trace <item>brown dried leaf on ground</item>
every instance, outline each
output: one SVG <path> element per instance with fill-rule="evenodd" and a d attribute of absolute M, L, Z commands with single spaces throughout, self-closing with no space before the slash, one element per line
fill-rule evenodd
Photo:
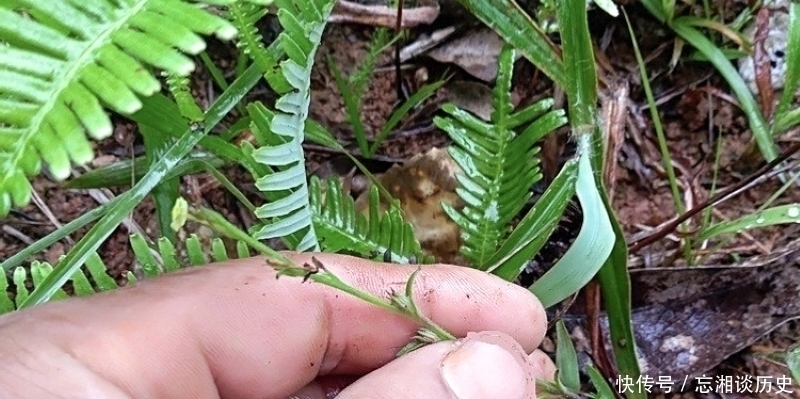
<path fill-rule="evenodd" d="M 492 101 L 493 96 L 492 89 L 484 84 L 478 82 L 462 81 L 454 81 L 448 83 L 445 87 L 445 96 L 448 101 L 461 109 L 466 110 L 485 121 L 489 121 L 493 110 Z"/>
<path fill-rule="evenodd" d="M 457 65 L 473 76 L 486 82 L 492 81 L 496 78 L 498 58 L 504 42 L 494 31 L 488 28 L 482 27 L 470 31 L 459 37 L 430 51 L 427 55 L 437 61 L 444 63 L 451 63 Z"/>

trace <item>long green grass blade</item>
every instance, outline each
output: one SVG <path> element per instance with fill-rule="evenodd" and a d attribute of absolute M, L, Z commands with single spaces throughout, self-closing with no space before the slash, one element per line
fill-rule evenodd
<path fill-rule="evenodd" d="M 624 239 L 624 234 L 620 226 L 616 221 L 612 220 L 613 235 L 617 237 L 609 257 L 597 275 L 603 294 L 603 301 L 608 317 L 610 329 L 611 343 L 620 375 L 628 376 L 636 380 L 640 374 L 639 366 L 635 351 L 636 342 L 631 323 L 631 285 L 627 265 L 628 258 L 627 245 Z M 642 392 L 629 393 L 630 398 L 645 398 L 646 394 Z M 606 208 L 611 207 L 607 197 L 603 194 L 603 200 Z"/>
<path fill-rule="evenodd" d="M 723 52 L 698 30 L 687 23 L 683 23 L 681 18 L 676 18 L 672 26 L 676 33 L 687 42 L 704 54 L 726 80 L 736 95 L 743 111 L 746 115 L 755 140 L 766 161 L 770 161 L 779 156 L 772 136 L 753 95 L 736 69 L 726 57 Z"/>
<path fill-rule="evenodd" d="M 776 109 L 775 118 L 776 123 L 773 126 L 772 135 L 779 134 L 794 125 L 792 124 L 787 124 L 783 119 L 790 106 L 794 99 L 795 90 L 800 82 L 800 6 L 795 2 L 790 2 L 789 11 L 789 30 L 788 41 L 786 47 L 786 68 L 783 93 Z"/>
<path fill-rule="evenodd" d="M 53 244 L 104 215 L 110 209 L 114 207 L 120 202 L 122 197 L 115 197 L 114 199 L 82 215 L 78 218 L 64 225 L 60 228 L 35 242 L 29 246 L 15 254 L 0 264 L 4 272 L 6 272 L 24 263 L 26 259 L 37 253 L 45 250 Z"/>
<path fill-rule="evenodd" d="M 565 87 L 570 109 L 570 122 L 577 141 L 580 160 L 576 192 L 583 209 L 584 221 L 577 239 L 559 263 L 574 249 L 576 260 L 583 258 L 591 252 L 596 256 L 583 263 L 572 264 L 573 268 L 580 267 L 588 271 L 599 267 L 597 274 L 603 294 L 604 303 L 608 313 L 612 345 L 620 374 L 629 376 L 635 380 L 640 374 L 635 349 L 630 310 L 630 283 L 627 268 L 627 258 L 625 238 L 613 214 L 600 174 L 605 164 L 601 131 L 596 124 L 597 81 L 594 66 L 594 55 L 589 32 L 585 3 L 581 0 L 566 0 L 558 3 L 557 11 L 560 24 L 564 55 L 564 63 L 568 80 L 577 84 Z M 629 397 L 636 398 L 645 398 L 644 392 L 634 392 Z M 599 259 L 601 266 L 594 265 Z M 597 223 L 605 224 L 598 228 Z M 549 273 L 556 270 L 557 264 Z"/>
<path fill-rule="evenodd" d="M 199 130 L 187 134 L 184 138 L 178 141 L 138 184 L 126 193 L 122 195 L 123 199 L 118 206 L 110 210 L 76 245 L 59 263 L 54 271 L 42 284 L 38 286 L 24 302 L 19 305 L 20 309 L 45 302 L 52 297 L 68 279 L 105 240 L 116 228 L 119 224 L 144 198 L 179 160 L 188 153 L 206 132 Z"/>
<path fill-rule="evenodd" d="M 147 164 L 148 160 L 144 157 L 138 157 L 133 160 L 123 160 L 92 170 L 65 183 L 66 188 L 80 189 L 118 187 L 131 185 L 142 178 L 147 172 Z M 225 164 L 223 160 L 208 154 L 192 154 L 180 162 L 169 174 L 168 178 L 183 176 L 208 171 L 209 167 L 219 168 Z"/>
<path fill-rule="evenodd" d="M 56 268 L 31 294 L 19 307 L 23 308 L 41 303 L 50 299 L 79 267 L 92 255 L 119 224 L 169 172 L 184 157 L 189 153 L 200 140 L 204 136 L 218 123 L 259 80 L 259 73 L 246 73 L 231 85 L 229 89 L 219 97 L 206 113 L 203 129 L 189 130 L 167 151 L 161 159 L 153 165 L 147 175 L 129 191 L 120 196 L 120 202 L 105 215 L 76 245 L 59 263 Z M 144 107 L 140 112 L 146 112 Z"/>
<path fill-rule="evenodd" d="M 180 194 L 180 177 L 171 177 L 165 176 L 159 184 L 152 190 L 151 195 L 154 200 L 156 217 L 159 223 L 160 235 L 172 241 L 176 241 L 175 231 L 170 228 L 172 208 Z M 145 152 L 150 164 L 151 165 L 161 158 L 175 140 L 168 135 L 149 125 L 145 125 L 139 124 L 139 130 L 142 135 L 145 147 Z"/>
<path fill-rule="evenodd" d="M 711 226 L 703 232 L 698 238 L 702 240 L 713 238 L 723 234 L 739 233 L 743 231 L 770 226 L 782 224 L 800 223 L 800 204 L 795 203 L 769 208 L 759 212 L 752 213 L 737 219 L 716 224 Z"/>

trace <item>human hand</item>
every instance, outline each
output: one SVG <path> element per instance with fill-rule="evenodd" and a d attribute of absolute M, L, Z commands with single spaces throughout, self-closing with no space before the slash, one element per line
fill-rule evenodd
<path fill-rule="evenodd" d="M 414 300 L 425 315 L 458 337 L 473 331 L 496 331 L 471 335 L 467 339 L 430 345 L 396 359 L 396 352 L 410 340 L 418 327 L 408 319 L 377 308 L 337 290 L 295 278 L 277 278 L 263 258 L 252 258 L 204 267 L 195 267 L 96 296 L 57 301 L 0 317 L 0 383 L 4 396 L 18 398 L 324 398 L 334 390 L 332 376 L 363 376 L 340 392 L 337 398 L 462 398 L 533 398 L 533 378 L 552 379 L 554 367 L 544 353 L 535 350 L 544 335 L 546 324 L 543 308 L 527 290 L 484 273 L 461 267 L 439 265 L 423 267 L 414 284 Z M 330 271 L 359 289 L 382 296 L 391 290 L 400 291 L 415 267 L 381 264 L 345 256 L 315 255 Z M 299 264 L 310 261 L 310 255 L 290 255 Z"/>

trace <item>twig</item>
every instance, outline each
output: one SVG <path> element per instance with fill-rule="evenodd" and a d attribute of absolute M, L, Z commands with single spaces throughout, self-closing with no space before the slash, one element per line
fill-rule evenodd
<path fill-rule="evenodd" d="M 657 241 L 676 229 L 682 223 L 710 206 L 714 206 L 743 191 L 753 183 L 768 173 L 778 165 L 782 163 L 800 149 L 800 142 L 792 144 L 793 145 L 779 156 L 743 180 L 727 189 L 717 194 L 695 207 L 687 211 L 674 220 L 664 225 L 654 233 L 629 244 L 629 252 L 632 254 L 636 253 L 643 248 Z"/>

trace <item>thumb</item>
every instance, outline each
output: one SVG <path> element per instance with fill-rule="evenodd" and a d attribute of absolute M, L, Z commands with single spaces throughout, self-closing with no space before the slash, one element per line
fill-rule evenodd
<path fill-rule="evenodd" d="M 535 399 L 536 369 L 521 346 L 508 335 L 497 332 L 469 333 L 466 338 L 456 341 L 438 343 L 417 350 L 392 362 L 360 379 L 342 391 L 336 399 L 362 398 L 425 399 L 493 399 Z"/>

